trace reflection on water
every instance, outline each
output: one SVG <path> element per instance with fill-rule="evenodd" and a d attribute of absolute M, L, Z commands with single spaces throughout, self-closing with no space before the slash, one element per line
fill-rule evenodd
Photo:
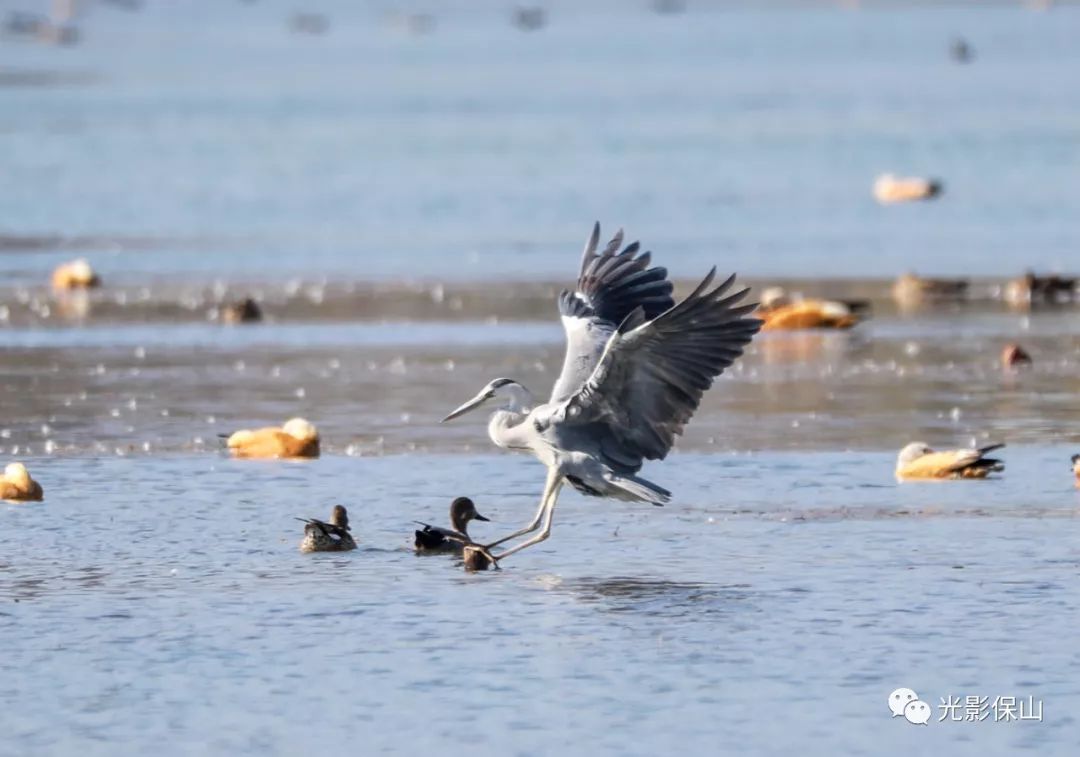
<path fill-rule="evenodd" d="M 702 619 L 718 613 L 731 612 L 733 604 L 746 602 L 752 598 L 749 584 L 720 585 L 655 579 L 646 577 L 611 577 L 607 578 L 585 578 L 561 582 L 558 589 L 574 594 L 583 602 L 599 605 L 607 612 L 664 616 L 671 618 L 682 617 Z"/>
<path fill-rule="evenodd" d="M 756 343 L 764 366 L 786 366 L 804 364 L 823 364 L 830 366 L 850 357 L 866 339 L 853 331 L 795 331 L 797 332 L 763 334 Z"/>

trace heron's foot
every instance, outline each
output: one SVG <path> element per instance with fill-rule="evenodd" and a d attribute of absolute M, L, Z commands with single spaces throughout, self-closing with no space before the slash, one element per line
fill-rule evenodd
<path fill-rule="evenodd" d="M 483 545 L 475 544 L 471 544 L 464 547 L 463 555 L 464 565 L 466 570 L 471 572 L 488 570 L 491 567 L 497 570 L 499 569 L 498 560 L 494 554 L 490 552 L 489 548 Z"/>

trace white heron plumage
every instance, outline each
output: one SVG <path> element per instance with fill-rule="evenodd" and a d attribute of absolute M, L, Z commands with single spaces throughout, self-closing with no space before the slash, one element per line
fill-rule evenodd
<path fill-rule="evenodd" d="M 453 419 L 492 400 L 500 401 L 487 426 L 492 441 L 499 447 L 529 451 L 549 469 L 537 514 L 527 526 L 486 546 L 486 550 L 542 528 L 540 533 L 490 558 L 500 559 L 548 538 L 559 491 L 565 482 L 588 495 L 663 504 L 672 496 L 667 490 L 636 475 L 646 460 L 664 458 L 700 403 L 703 392 L 741 353 L 763 322 L 747 316 L 757 305 L 739 304 L 750 290 L 742 289 L 729 294 L 735 275 L 712 289 L 715 267 L 687 298 L 676 304 L 666 269 L 650 266 L 651 253 L 640 254 L 637 241 L 620 250 L 624 236 L 620 229 L 603 250 L 598 251 L 600 228 L 596 223 L 586 245 L 576 289 L 560 293 L 559 308 L 567 338 L 567 355 L 549 401 L 538 404 L 528 389 L 512 379 L 497 378 L 443 420 Z"/>

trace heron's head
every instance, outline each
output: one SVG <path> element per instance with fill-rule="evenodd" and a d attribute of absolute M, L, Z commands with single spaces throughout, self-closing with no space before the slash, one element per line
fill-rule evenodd
<path fill-rule="evenodd" d="M 933 452 L 933 450 L 925 442 L 912 442 L 904 447 L 899 454 L 897 463 L 898 467 L 903 466 Z"/>
<path fill-rule="evenodd" d="M 341 505 L 335 505 L 332 511 L 331 516 L 330 523 L 335 526 L 348 530 L 350 529 L 348 515 L 345 507 Z"/>
<path fill-rule="evenodd" d="M 457 497 L 452 502 L 450 508 L 450 521 L 454 529 L 462 533 L 466 533 L 467 525 L 471 520 L 489 521 L 489 519 L 479 514 L 473 501 L 467 497 Z"/>
<path fill-rule="evenodd" d="M 447 415 L 442 422 L 451 420 L 481 406 L 490 400 L 496 400 L 496 408 L 511 410 L 515 412 L 524 412 L 532 405 L 532 396 L 526 388 L 517 382 L 506 378 L 498 378 L 491 381 L 474 397 Z"/>

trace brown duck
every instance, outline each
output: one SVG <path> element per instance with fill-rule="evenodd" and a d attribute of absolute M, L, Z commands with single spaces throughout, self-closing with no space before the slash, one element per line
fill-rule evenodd
<path fill-rule="evenodd" d="M 467 532 L 468 523 L 473 520 L 488 522 L 489 519 L 479 514 L 473 501 L 467 497 L 457 497 L 450 505 L 450 529 L 441 528 L 418 522 L 424 529 L 415 531 L 414 546 L 417 553 L 461 553 L 465 545 L 473 543 Z"/>
<path fill-rule="evenodd" d="M 299 549 L 302 553 L 319 552 L 338 552 L 356 549 L 357 545 L 351 534 L 347 512 L 345 507 L 337 504 L 333 509 L 329 523 L 315 519 L 297 518 L 306 523 L 304 530 L 305 534 Z"/>
<path fill-rule="evenodd" d="M 923 442 L 914 442 L 904 447 L 897 458 L 896 477 L 901 480 L 928 479 L 985 479 L 993 472 L 1004 471 L 1004 461 L 986 457 L 987 454 L 1005 446 L 1001 443 L 993 444 L 978 448 L 941 451 L 935 451 Z"/>
<path fill-rule="evenodd" d="M 16 462 L 7 465 L 0 477 L 0 499 L 12 501 L 41 501 L 43 497 L 43 490 L 40 484 L 32 479 L 27 469 L 23 463 Z"/>
<path fill-rule="evenodd" d="M 227 447 L 235 457 L 248 458 L 311 458 L 318 457 L 320 452 L 320 441 L 318 432 L 315 426 L 302 418 L 293 418 L 280 427 L 270 427 L 252 430 L 243 430 L 235 432 L 227 438 Z"/>

